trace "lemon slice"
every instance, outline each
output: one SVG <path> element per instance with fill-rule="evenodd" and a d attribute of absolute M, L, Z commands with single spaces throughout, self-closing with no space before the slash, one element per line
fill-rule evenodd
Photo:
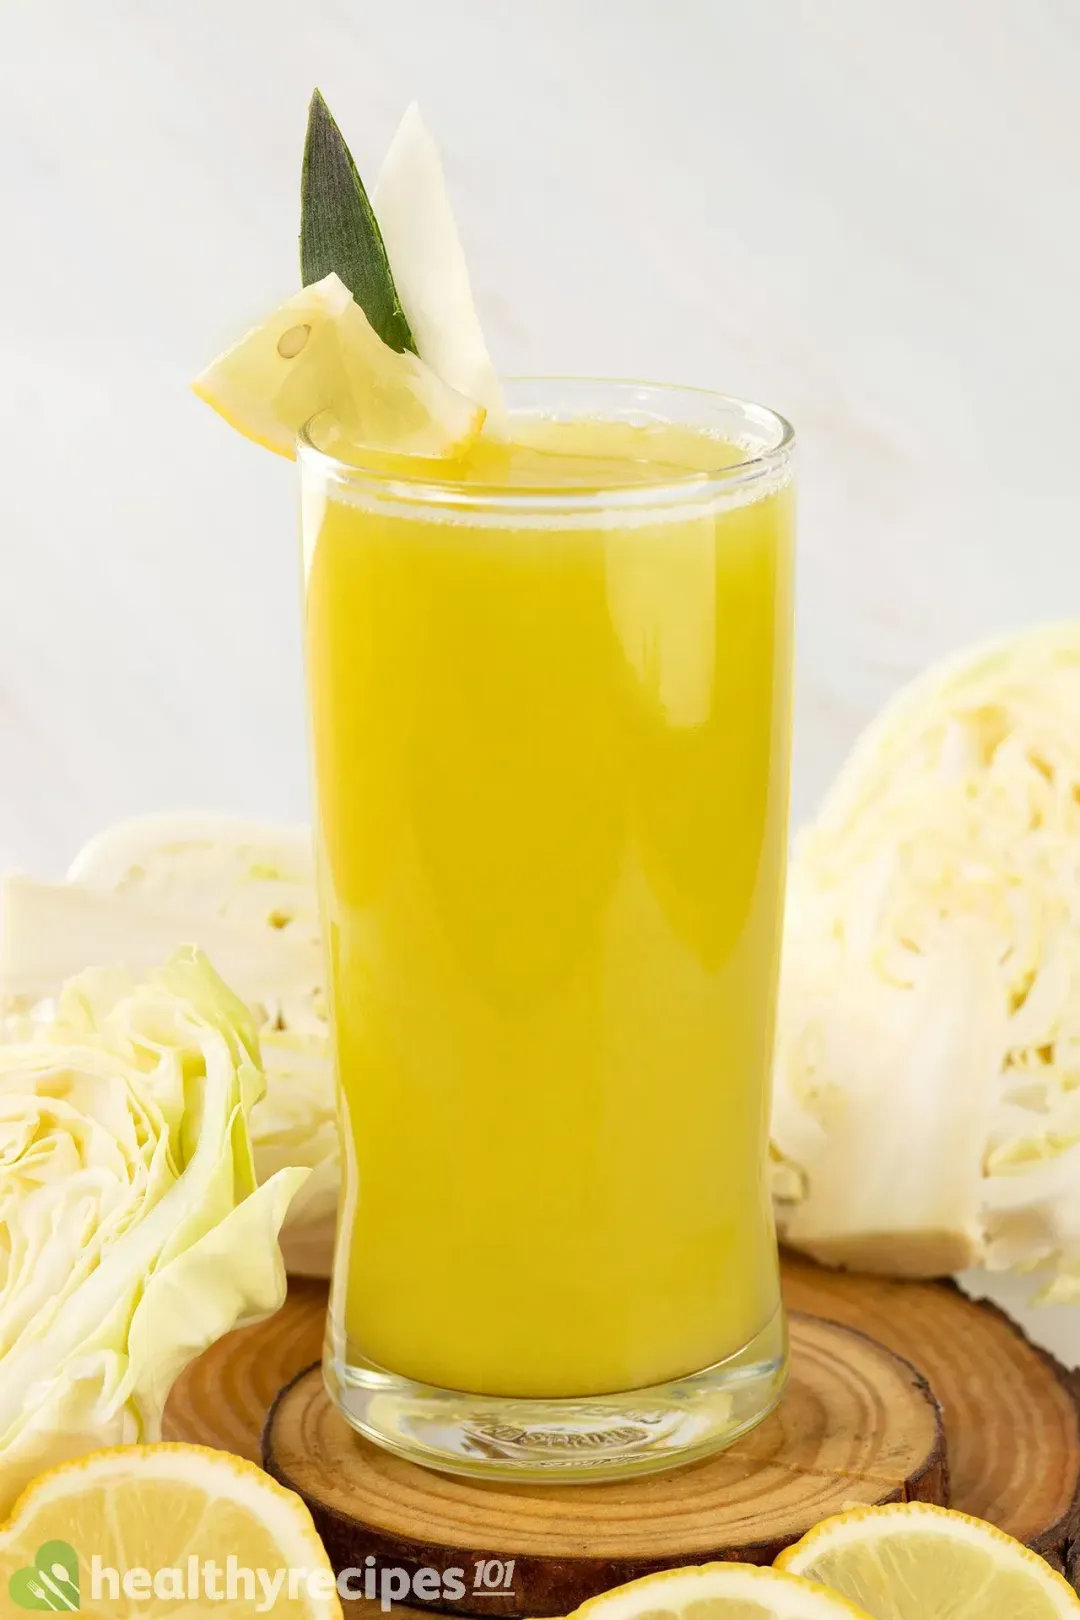
<path fill-rule="evenodd" d="M 161 1444 L 97 1452 L 40 1476 L 20 1498 L 7 1525 L 0 1532 L 0 1591 L 21 1610 L 79 1612 L 84 1620 L 156 1620 L 165 1615 L 226 1613 L 231 1617 L 271 1612 L 276 1620 L 342 1620 L 332 1567 L 303 1502 L 252 1464 L 199 1446 Z M 275 1603 L 269 1608 L 261 1574 L 272 1580 L 284 1571 Z M 254 1595 L 250 1597 L 242 1571 L 251 1571 Z M 227 1589 L 230 1568 L 234 1577 L 234 1594 Z M 288 1571 L 304 1571 L 293 1578 L 293 1596 Z"/>
<path fill-rule="evenodd" d="M 587 1601 L 575 1613 L 573 1620 L 773 1620 L 868 1620 L 863 1611 L 820 1586 L 770 1569 L 735 1563 L 716 1563 L 655 1573 Z"/>
<path fill-rule="evenodd" d="M 960 1513 L 920 1503 L 903 1503 L 877 1509 L 854 1510 L 826 1520 L 779 1557 L 776 1567 L 818 1581 L 862 1607 L 875 1620 L 1062 1620 L 1080 1615 L 1080 1600 L 1068 1583 L 1037 1555 L 990 1524 Z"/>
<path fill-rule="evenodd" d="M 293 296 L 212 363 L 192 384 L 195 393 L 245 436 L 286 457 L 293 458 L 299 429 L 324 410 L 334 419 L 337 437 L 376 451 L 442 459 L 459 457 L 481 430 L 485 409 L 451 388 L 412 353 L 397 353 L 380 339 L 339 277 L 332 273 Z"/>

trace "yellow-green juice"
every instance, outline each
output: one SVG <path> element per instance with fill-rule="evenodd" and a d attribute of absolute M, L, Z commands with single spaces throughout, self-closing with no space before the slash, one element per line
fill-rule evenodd
<path fill-rule="evenodd" d="M 520 1397 L 579 1397 L 660 1384 L 719 1362 L 752 1341 L 779 1309 L 775 1243 L 764 1177 L 770 1060 L 786 835 L 791 661 L 793 494 L 784 481 L 723 498 L 745 451 L 688 427 L 518 419 L 512 445 L 481 445 L 438 478 L 458 485 L 450 500 L 381 500 L 343 480 L 306 499 L 306 633 L 321 865 L 347 1169 L 333 1307 L 353 1359 L 441 1389 Z"/>

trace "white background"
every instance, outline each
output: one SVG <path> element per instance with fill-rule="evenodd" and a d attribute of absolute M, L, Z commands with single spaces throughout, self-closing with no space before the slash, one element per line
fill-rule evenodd
<path fill-rule="evenodd" d="M 938 653 L 1013 623 L 1075 613 L 1080 576 L 1080 322 L 1080 5 L 1068 0 L 120 0 L 4 0 L 0 9 L 0 772 L 0 861 L 52 876 L 101 824 L 146 810 L 209 807 L 293 817 L 306 813 L 293 468 L 242 442 L 186 390 L 191 375 L 297 283 L 298 174 L 307 98 L 318 82 L 370 178 L 407 101 L 416 96 L 440 140 L 488 337 L 501 370 L 636 375 L 720 387 L 782 408 L 801 434 L 802 499 L 796 811 L 806 815 L 861 725 L 902 680 Z"/>

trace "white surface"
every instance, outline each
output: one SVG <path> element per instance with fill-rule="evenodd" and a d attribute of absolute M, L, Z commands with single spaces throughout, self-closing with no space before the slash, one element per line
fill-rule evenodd
<path fill-rule="evenodd" d="M 1080 8 L 1064 0 L 576 0 L 15 0 L 4 8 L 0 68 L 0 258 L 3 589 L 0 593 L 0 862 L 58 875 L 83 839 L 110 820 L 149 810 L 203 806 L 293 817 L 306 807 L 293 469 L 241 442 L 186 391 L 188 377 L 250 321 L 295 286 L 298 174 L 307 96 L 318 82 L 370 177 L 405 105 L 415 95 L 441 143 L 487 334 L 501 370 L 633 374 L 721 387 L 775 404 L 794 420 L 802 439 L 800 651 L 796 809 L 809 809 L 860 725 L 900 681 L 937 653 L 1005 625 L 1076 612 L 1080 593 L 1080 322 Z"/>

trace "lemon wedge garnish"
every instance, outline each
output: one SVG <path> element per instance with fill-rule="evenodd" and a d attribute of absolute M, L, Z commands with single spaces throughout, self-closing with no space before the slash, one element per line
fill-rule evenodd
<path fill-rule="evenodd" d="M 577 1610 L 571 1620 L 868 1620 L 864 1612 L 845 1600 L 808 1581 L 765 1568 L 735 1563 L 716 1563 L 655 1573 L 588 1600 Z"/>
<path fill-rule="evenodd" d="M 97 1452 L 41 1475 L 20 1498 L 0 1536 L 0 1590 L 26 1609 L 79 1610 L 85 1620 L 158 1620 L 162 1617 L 225 1611 L 232 1617 L 272 1612 L 275 1620 L 341 1620 L 342 1610 L 331 1565 L 304 1503 L 249 1462 L 199 1446 L 163 1444 Z M 251 1571 L 255 1592 L 238 1576 L 232 1602 L 223 1583 L 229 1568 Z M 260 1571 L 272 1581 L 285 1571 L 270 1611 Z M 289 1570 L 306 1572 L 294 1580 L 290 1596 Z M 207 1579 L 218 1589 L 216 1595 L 206 1589 Z"/>
<path fill-rule="evenodd" d="M 288 458 L 294 458 L 297 433 L 314 417 L 325 410 L 335 423 L 335 439 L 379 452 L 443 459 L 459 457 L 481 431 L 485 409 L 451 388 L 412 353 L 397 353 L 380 339 L 342 281 L 333 272 L 285 301 L 265 320 L 214 361 L 193 383 L 194 392 L 248 438 Z"/>
<path fill-rule="evenodd" d="M 1080 1597 L 1042 1558 L 995 1527 L 968 1515 L 913 1501 L 874 1509 L 857 1509 L 825 1520 L 777 1559 L 777 1568 L 813 1579 L 863 1608 L 875 1620 L 1075 1620 L 1080 1614 Z"/>

